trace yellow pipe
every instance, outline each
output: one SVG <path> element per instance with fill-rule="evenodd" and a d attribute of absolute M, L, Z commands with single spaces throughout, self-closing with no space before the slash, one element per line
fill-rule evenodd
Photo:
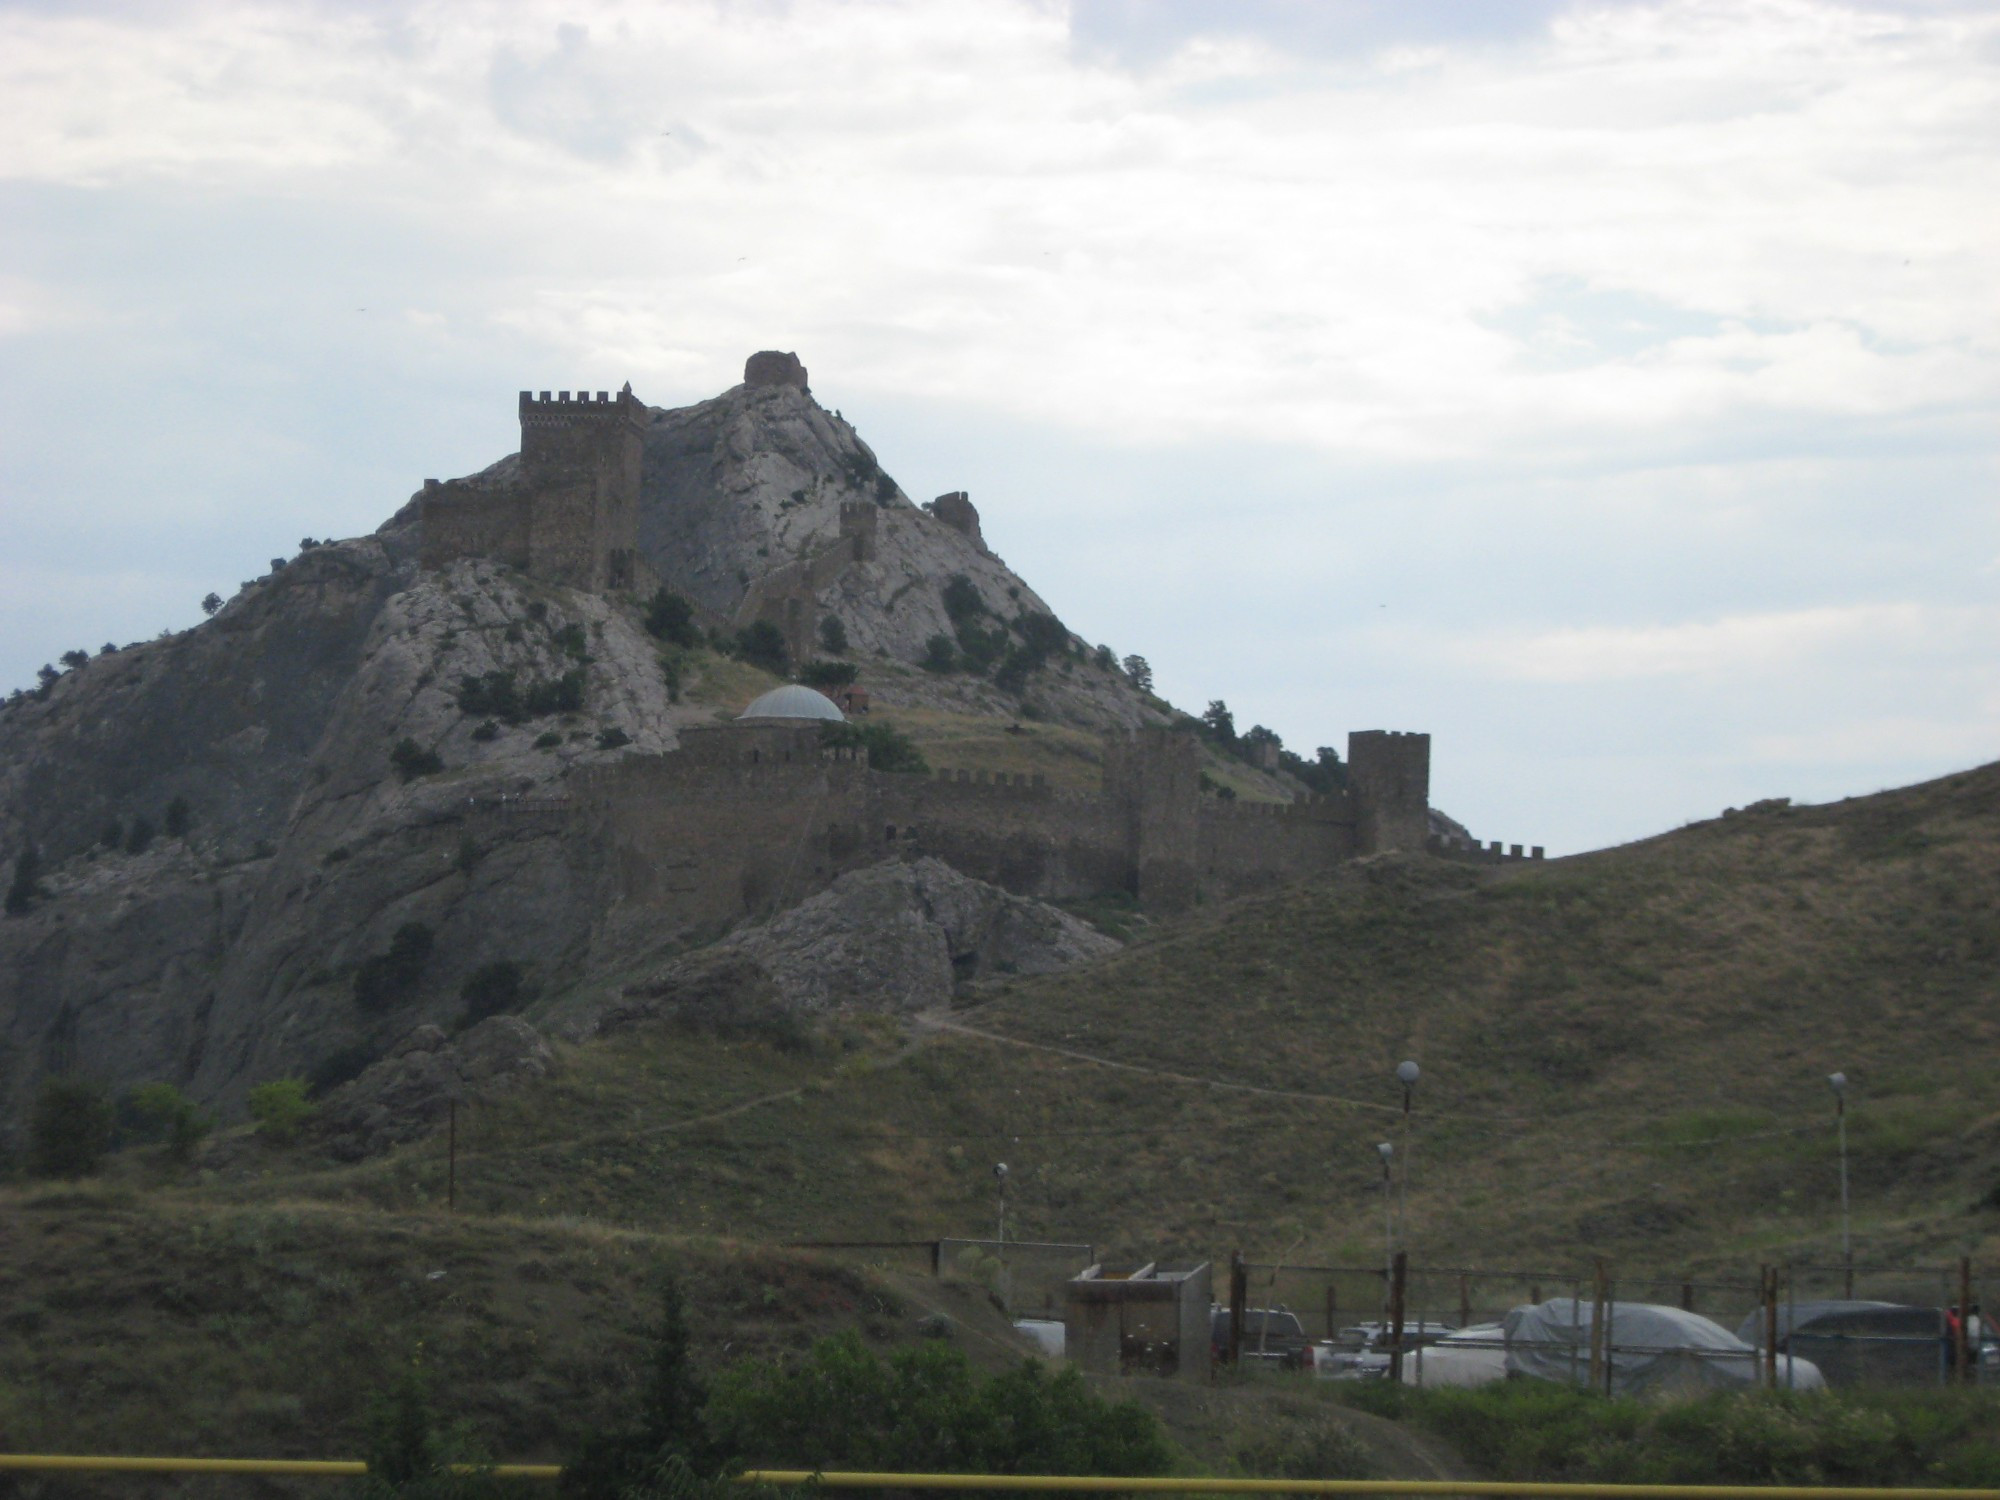
<path fill-rule="evenodd" d="M 2000 1500 L 2000 1489 L 1553 1483 L 1461 1480 L 1304 1480 L 957 1474 L 784 1470 L 755 1470 L 735 1476 L 740 1484 L 856 1488 L 1194 1494 L 1299 1494 L 1337 1496 L 1483 1497 L 1487 1500 L 1506 1500 L 1510 1497 L 1593 1497 L 1597 1500 Z M 0 1470 L 180 1473 L 353 1477 L 367 1473 L 363 1461 L 17 1454 L 0 1453 Z M 501 1464 L 492 1466 L 456 1465 L 459 1472 L 484 1472 L 500 1478 L 559 1479 L 562 1469 L 554 1464 Z"/>
<path fill-rule="evenodd" d="M 792 1486 L 811 1484 L 829 1488 L 869 1488 L 1203 1494 L 1299 1494 L 1344 1496 L 1600 1497 L 1604 1500 L 2000 1500 L 2000 1489 L 1550 1483 L 1454 1480 L 1430 1481 L 1302 1480 L 836 1472 L 758 1470 L 739 1475 L 740 1482 Z"/>

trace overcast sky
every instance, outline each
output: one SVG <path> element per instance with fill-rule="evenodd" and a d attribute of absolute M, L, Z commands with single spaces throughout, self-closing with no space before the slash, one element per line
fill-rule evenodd
<path fill-rule="evenodd" d="M 60 651 L 182 627 L 301 538 L 372 530 L 426 477 L 467 473 L 514 449 L 517 389 L 632 385 L 652 404 L 684 404 L 733 385 L 753 349 L 793 349 L 913 497 L 969 489 L 994 547 L 1085 637 L 1151 658 L 1162 690 L 1194 711 L 1216 696 L 1307 754 L 1359 727 L 1430 730 L 1436 802 L 1485 836 L 1573 851 L 1652 833 L 1764 795 L 1824 801 L 2000 758 L 2000 7 L 1774 2 L 1595 4 L 1314 0 L 685 4 L 0 4 L 0 686 L 23 685 Z"/>

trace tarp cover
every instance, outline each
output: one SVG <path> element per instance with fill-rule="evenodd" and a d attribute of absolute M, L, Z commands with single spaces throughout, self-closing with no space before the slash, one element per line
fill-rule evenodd
<path fill-rule="evenodd" d="M 1762 1360 L 1755 1349 L 1708 1318 L 1670 1306 L 1617 1301 L 1606 1306 L 1613 1394 L 1656 1395 L 1755 1385 L 1762 1380 Z M 1568 1297 L 1514 1308 L 1505 1319 L 1507 1373 L 1561 1382 L 1588 1383 L 1594 1304 Z M 1824 1385 L 1819 1371 L 1806 1361 L 1780 1355 L 1777 1374 L 1779 1387 L 1814 1389 Z"/>

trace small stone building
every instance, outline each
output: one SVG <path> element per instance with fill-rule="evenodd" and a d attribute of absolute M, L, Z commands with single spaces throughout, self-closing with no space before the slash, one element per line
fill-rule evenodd
<path fill-rule="evenodd" d="M 1096 1264 L 1068 1282 L 1064 1319 L 1067 1356 L 1087 1372 L 1110 1375 L 1143 1374 L 1206 1383 L 1212 1375 L 1211 1325 L 1212 1281 L 1209 1263 L 1178 1269 L 1150 1263 L 1124 1272 Z"/>

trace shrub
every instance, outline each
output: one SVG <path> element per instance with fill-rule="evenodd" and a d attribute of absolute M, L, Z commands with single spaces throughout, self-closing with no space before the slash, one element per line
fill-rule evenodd
<path fill-rule="evenodd" d="M 1281 750 L 1279 756 L 1280 767 L 1320 795 L 1331 796 L 1345 789 L 1348 783 L 1347 769 L 1338 750 L 1333 747 L 1323 746 L 1317 748 L 1315 761 L 1309 762 L 1291 751 Z"/>
<path fill-rule="evenodd" d="M 789 653 L 782 633 L 776 625 L 769 621 L 759 620 L 738 633 L 733 646 L 733 654 L 743 660 L 780 675 L 786 671 L 789 661 Z"/>
<path fill-rule="evenodd" d="M 481 1500 L 504 1493 L 466 1425 L 441 1421 L 432 1407 L 428 1379 L 419 1358 L 411 1358 L 387 1387 L 372 1396 L 365 1420 L 367 1473 L 357 1489 L 361 1500 Z"/>
<path fill-rule="evenodd" d="M 1007 1473 L 1142 1475 L 1166 1473 L 1174 1456 L 1155 1418 L 1134 1403 L 1113 1403 L 1096 1394 L 1073 1366 L 1050 1376 L 1033 1360 L 982 1380 L 960 1349 L 930 1341 L 881 1359 L 851 1331 L 817 1343 L 805 1361 L 790 1368 L 748 1361 L 731 1368 L 718 1382 L 705 1414 L 708 1431 L 724 1451 L 752 1463 L 806 1467 Z"/>
<path fill-rule="evenodd" d="M 471 733 L 471 738 L 478 742 L 490 742 L 496 739 L 500 732 L 499 724 L 496 720 L 489 718 L 482 721 Z"/>
<path fill-rule="evenodd" d="M 818 635 L 822 648 L 832 655 L 842 655 L 848 648 L 848 638 L 843 622 L 836 616 L 828 614 L 819 621 Z"/>
<path fill-rule="evenodd" d="M 525 973 L 521 964 L 511 959 L 499 959 L 484 964 L 467 977 L 461 986 L 460 995 L 465 1005 L 465 1020 L 473 1022 L 516 1009 L 523 997 Z"/>
<path fill-rule="evenodd" d="M 1223 749 L 1234 752 L 1237 740 L 1232 713 L 1223 700 L 1211 700 L 1201 718 L 1202 731 L 1206 737 Z"/>
<path fill-rule="evenodd" d="M 100 648 L 98 653 L 100 657 L 117 654 L 118 648 L 115 643 L 106 641 Z"/>
<path fill-rule="evenodd" d="M 93 1173 L 111 1142 L 114 1119 L 113 1107 L 102 1089 L 87 1080 L 68 1075 L 48 1078 L 39 1089 L 29 1119 L 29 1169 L 37 1176 L 72 1179 Z"/>
<path fill-rule="evenodd" d="M 560 1492 L 571 1500 L 630 1500 L 662 1491 L 681 1492 L 683 1485 L 674 1483 L 717 1473 L 722 1459 L 710 1437 L 703 1412 L 709 1398 L 690 1360 L 683 1294 L 676 1279 L 667 1276 L 660 1291 L 660 1321 L 649 1330 L 652 1347 L 629 1426 L 586 1432 L 565 1459 Z"/>
<path fill-rule="evenodd" d="M 63 653 L 59 659 L 63 662 L 65 666 L 73 670 L 87 664 L 90 658 L 87 651 L 79 649 L 74 649 Z"/>
<path fill-rule="evenodd" d="M 680 703 L 683 687 L 683 677 L 682 664 L 679 658 L 674 656 L 662 656 L 660 664 L 669 704 Z"/>
<path fill-rule="evenodd" d="M 315 1111 L 309 1098 L 307 1081 L 300 1078 L 284 1078 L 257 1085 L 248 1092 L 247 1106 L 259 1133 L 274 1144 L 285 1145 L 294 1142 Z"/>
<path fill-rule="evenodd" d="M 439 773 L 445 767 L 435 751 L 421 747 L 411 738 L 404 737 L 392 748 L 390 759 L 401 780 L 406 783 L 423 776 Z"/>
<path fill-rule="evenodd" d="M 963 573 L 951 575 L 941 591 L 941 602 L 948 618 L 956 625 L 976 619 L 987 610 L 984 601 L 976 587 Z"/>
<path fill-rule="evenodd" d="M 356 1004 L 366 1012 L 383 1012 L 406 998 L 416 987 L 428 962 L 435 938 L 430 928 L 421 922 L 409 922 L 398 928 L 385 952 L 364 960 L 354 974 L 354 993 Z"/>
<path fill-rule="evenodd" d="M 621 748 L 632 743 L 631 736 L 621 726 L 613 726 L 600 732 L 597 738 L 598 748 L 608 750 Z"/>
<path fill-rule="evenodd" d="M 45 663 L 37 672 L 38 685 L 34 695 L 40 700 L 46 700 L 62 674 L 51 664 Z"/>
<path fill-rule="evenodd" d="M 587 660 L 587 637 L 581 623 L 571 622 L 554 631 L 551 638 L 557 647 L 578 661 Z"/>
<path fill-rule="evenodd" d="M 184 838 L 188 832 L 191 824 L 191 809 L 185 797 L 177 794 L 167 806 L 163 820 L 164 830 L 169 837 Z"/>
<path fill-rule="evenodd" d="M 941 674 L 953 672 L 958 664 L 958 654 L 952 638 L 941 633 L 928 638 L 921 664 L 926 670 Z"/>
<path fill-rule="evenodd" d="M 29 910 L 42 893 L 39 880 L 40 870 L 40 858 L 38 848 L 31 842 L 23 846 L 15 861 L 13 877 L 5 898 L 5 910 L 8 915 L 21 915 Z"/>
<path fill-rule="evenodd" d="M 870 768 L 881 771 L 929 774 L 930 768 L 917 744 L 886 719 L 870 719 L 864 722 L 826 722 L 821 725 L 820 743 L 824 746 L 835 748 L 859 747 L 867 750 Z"/>
<path fill-rule="evenodd" d="M 854 663 L 816 660 L 803 665 L 799 673 L 799 681 L 806 686 L 817 688 L 827 688 L 845 686 L 855 681 L 858 674 L 858 668 Z"/>
<path fill-rule="evenodd" d="M 700 643 L 700 633 L 694 622 L 693 605 L 685 598 L 662 587 L 653 597 L 647 607 L 644 623 L 646 630 L 657 638 L 682 648 L 692 648 Z"/>
<path fill-rule="evenodd" d="M 555 731 L 546 731 L 537 736 L 533 744 L 534 748 L 546 750 L 558 747 L 562 744 L 562 735 Z"/>
<path fill-rule="evenodd" d="M 456 702 L 461 712 L 469 716 L 487 716 L 510 723 L 519 723 L 526 716 L 518 694 L 514 675 L 511 671 L 497 670 L 484 674 L 466 674 L 461 677 Z"/>
<path fill-rule="evenodd" d="M 984 675 L 1005 653 L 1009 644 L 1007 632 L 1004 627 L 998 625 L 986 630 L 973 621 L 964 621 L 955 626 L 955 638 L 962 667 L 969 672 Z"/>
<path fill-rule="evenodd" d="M 566 672 L 556 679 L 532 685 L 525 696 L 524 705 L 528 715 L 537 717 L 555 714 L 581 711 L 584 705 L 584 671 L 580 666 Z"/>
<path fill-rule="evenodd" d="M 143 853 L 150 845 L 156 833 L 149 820 L 142 816 L 134 819 L 127 829 L 124 842 L 124 849 L 127 854 L 136 855 Z"/>
<path fill-rule="evenodd" d="M 133 1089 L 127 1100 L 142 1139 L 165 1145 L 169 1158 L 181 1164 L 189 1161 L 199 1143 L 213 1129 L 214 1119 L 168 1082 L 156 1082 Z"/>
<path fill-rule="evenodd" d="M 212 616 L 222 607 L 223 601 L 219 594 L 211 592 L 201 600 L 201 607 L 205 615 Z"/>

